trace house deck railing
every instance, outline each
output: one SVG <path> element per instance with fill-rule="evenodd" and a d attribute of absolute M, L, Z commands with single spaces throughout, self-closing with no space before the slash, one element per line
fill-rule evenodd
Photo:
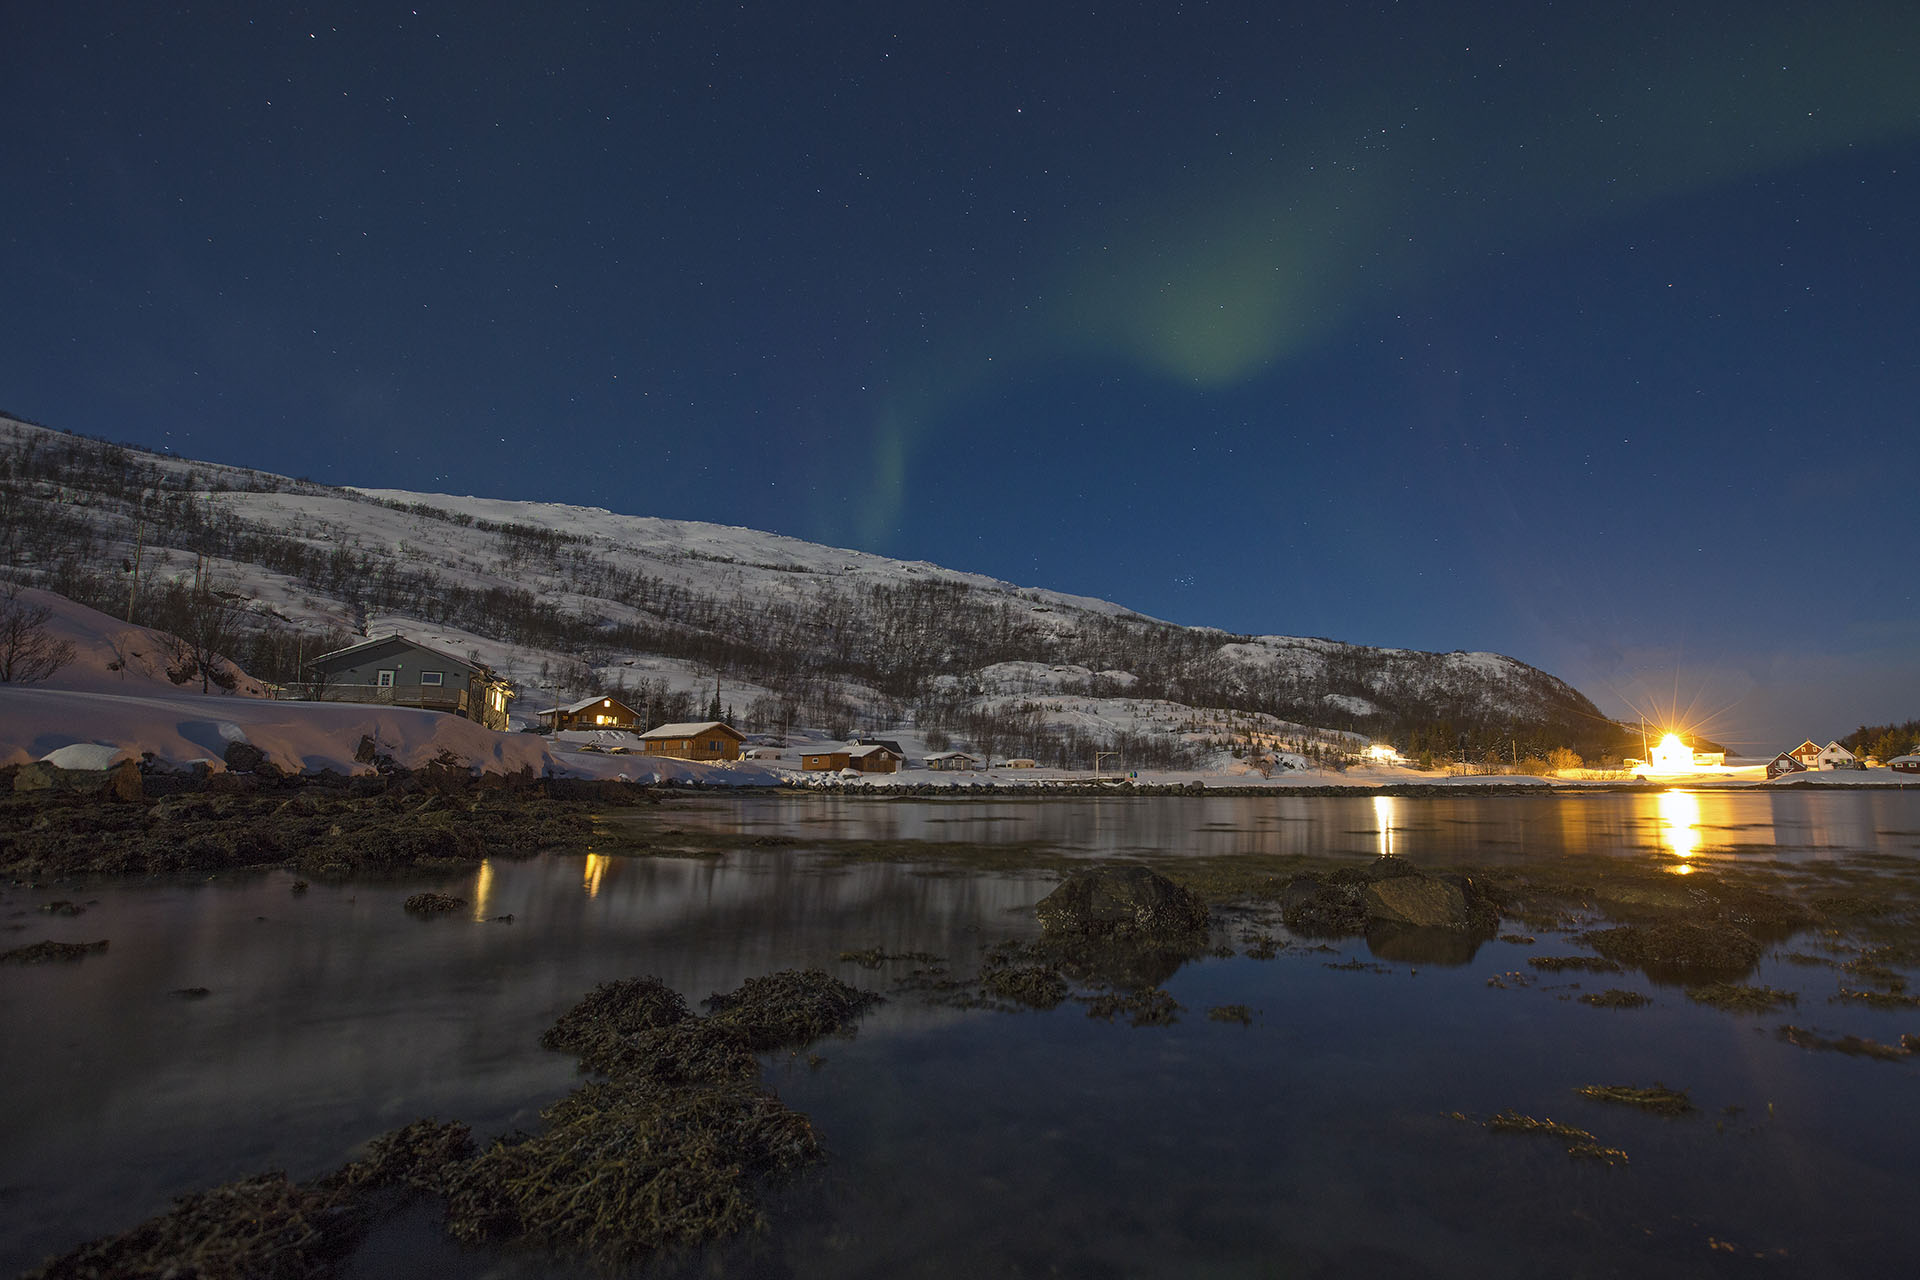
<path fill-rule="evenodd" d="M 366 684 L 329 684 L 316 691 L 318 696 L 312 700 L 393 706 L 445 711 L 465 715 L 468 709 L 469 697 L 468 690 L 455 686 L 438 689 L 421 686 L 382 686 Z"/>

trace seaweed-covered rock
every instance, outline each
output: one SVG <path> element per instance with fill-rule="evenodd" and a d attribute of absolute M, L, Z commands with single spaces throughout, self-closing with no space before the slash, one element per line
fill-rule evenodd
<path fill-rule="evenodd" d="M 200 1277 L 206 1280 L 302 1280 L 325 1275 L 365 1232 L 367 1216 L 338 1188 L 294 1184 L 282 1173 L 272 1171 L 177 1199 L 174 1208 L 119 1235 L 90 1242 L 28 1274 L 38 1280 L 65 1280 L 69 1277 Z"/>
<path fill-rule="evenodd" d="M 418 1120 L 370 1141 L 365 1155 L 325 1178 L 317 1185 L 351 1191 L 379 1187 L 400 1187 L 446 1195 L 458 1170 L 474 1153 L 474 1143 L 467 1125 L 428 1118 Z"/>
<path fill-rule="evenodd" d="M 987 968 L 980 976 L 981 987 L 989 993 L 1015 1003 L 1038 1009 L 1052 1009 L 1064 1001 L 1068 993 L 1068 984 L 1055 966 L 1036 964 L 1032 965 L 1003 965 Z"/>
<path fill-rule="evenodd" d="M 1035 907 L 1038 918 L 1047 936 L 1115 940 L 1180 938 L 1206 930 L 1209 910 L 1197 895 L 1143 866 L 1118 866 L 1073 873 Z"/>
<path fill-rule="evenodd" d="M 1743 929 L 1725 922 L 1701 923 L 1671 920 L 1647 925 L 1624 925 L 1589 933 L 1580 938 L 1603 956 L 1624 965 L 1640 968 L 1655 976 L 1688 977 L 1729 977 L 1747 974 L 1758 962 L 1763 949 L 1761 943 Z"/>
<path fill-rule="evenodd" d="M 634 1260 L 666 1245 L 699 1243 L 756 1226 L 763 1220 L 749 1193 L 755 1175 L 787 1169 L 817 1157 L 819 1145 L 806 1118 L 752 1087 L 654 1088 L 612 1083 L 586 1086 L 545 1111 L 546 1129 L 526 1141 L 497 1143 L 459 1172 L 448 1204 L 447 1227 L 455 1237 L 470 1243 L 523 1240 L 612 1262 Z"/>
<path fill-rule="evenodd" d="M 467 905 L 466 900 L 435 892 L 420 892 L 408 897 L 403 904 L 405 910 L 414 914 L 424 916 L 444 913 L 460 909 Z"/>
<path fill-rule="evenodd" d="M 1399 930 L 1439 930 L 1490 935 L 1498 930 L 1500 914 L 1492 900 L 1467 877 L 1449 873 L 1428 873 L 1397 857 L 1385 855 L 1363 868 L 1349 868 L 1322 876 L 1301 875 L 1290 880 L 1281 892 L 1282 919 L 1292 931 L 1311 935 L 1342 936 L 1384 927 Z"/>
<path fill-rule="evenodd" d="M 883 999 L 880 995 L 849 986 L 821 970 L 786 970 L 750 979 L 732 993 L 711 995 L 704 1003 L 711 1013 L 710 1021 L 737 1029 L 754 1052 L 798 1046 L 848 1026 L 865 1010 Z"/>
<path fill-rule="evenodd" d="M 602 983 L 565 1013 L 540 1037 L 543 1048 L 584 1054 L 603 1045 L 606 1041 L 638 1032 L 669 1026 L 691 1016 L 689 1005 L 679 993 L 652 976 Z"/>

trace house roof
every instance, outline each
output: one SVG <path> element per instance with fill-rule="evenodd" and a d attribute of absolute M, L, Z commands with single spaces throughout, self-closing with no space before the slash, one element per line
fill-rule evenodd
<path fill-rule="evenodd" d="M 372 638 L 348 647 L 320 655 L 308 661 L 308 667 L 331 666 L 347 666 L 376 657 L 383 648 L 397 653 L 412 650 L 458 667 L 468 672 L 482 672 L 492 674 L 485 666 L 414 641 L 399 633 Z"/>
<path fill-rule="evenodd" d="M 881 746 L 904 758 L 905 752 L 896 740 L 863 736 L 854 737 L 848 741 L 854 746 Z"/>
<path fill-rule="evenodd" d="M 715 732 L 720 732 L 742 741 L 745 735 L 722 722 L 708 721 L 665 724 L 639 735 L 644 739 L 694 738 Z"/>
<path fill-rule="evenodd" d="M 846 752 L 850 759 L 855 758 L 864 758 L 879 754 L 886 754 L 898 759 L 904 758 L 898 750 L 881 743 L 874 743 L 848 748 Z"/>
<path fill-rule="evenodd" d="M 557 710 L 563 714 L 571 715 L 576 714 L 602 702 L 610 702 L 621 707 L 631 713 L 631 707 L 608 694 L 597 694 L 571 704 L 558 707 L 547 707 L 531 714 L 541 716 L 550 716 Z"/>
<path fill-rule="evenodd" d="M 972 759 L 977 758 L 966 752 L 954 750 L 929 754 L 925 757 L 928 761 L 952 759 Z"/>

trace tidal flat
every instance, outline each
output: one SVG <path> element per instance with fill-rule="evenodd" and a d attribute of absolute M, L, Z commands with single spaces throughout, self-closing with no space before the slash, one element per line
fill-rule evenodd
<path fill-rule="evenodd" d="M 883 1000 L 827 1031 L 754 1048 L 755 1089 L 807 1126 L 750 1180 L 751 1209 L 711 1238 L 660 1237 L 615 1259 L 550 1241 L 453 1237 L 445 1189 L 393 1190 L 325 1269 L 335 1275 L 1277 1275 L 1745 1274 L 1892 1275 L 1920 1242 L 1906 1209 L 1920 1186 L 1913 1144 L 1920 1024 L 1909 996 L 1920 954 L 1920 792 L 1876 793 L 920 800 L 703 793 L 638 808 L 557 806 L 543 825 L 485 820 L 516 845 L 387 877 L 340 864 L 338 822 L 296 813 L 324 845 L 254 869 L 18 878 L 0 895 L 0 952 L 106 940 L 107 948 L 0 967 L 9 1036 L 0 1056 L 2 1266 L 15 1273 L 166 1212 L 173 1199 L 278 1173 L 307 1190 L 394 1148 L 368 1144 L 428 1118 L 515 1149 L 601 1105 L 562 1101 L 618 1079 L 540 1041 L 602 983 L 648 977 L 692 1008 L 776 973 L 812 971 Z M 1150 867 L 1211 909 L 1200 936 L 1116 953 L 1058 946 L 1034 908 L 1074 872 L 1115 863 Z M 1332 931 L 1301 904 L 1356 901 L 1383 856 L 1433 882 L 1462 877 L 1499 913 L 1494 927 L 1410 928 L 1364 917 Z M 404 903 L 424 891 L 459 905 L 421 914 Z"/>

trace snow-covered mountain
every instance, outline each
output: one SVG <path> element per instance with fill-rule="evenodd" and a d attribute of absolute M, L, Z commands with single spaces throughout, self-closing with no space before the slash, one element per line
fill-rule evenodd
<path fill-rule="evenodd" d="M 356 635 L 396 631 L 486 662 L 517 685 L 522 711 L 609 689 L 663 720 L 704 712 L 715 698 L 750 732 L 814 725 L 839 734 L 911 722 L 957 740 L 996 739 L 1003 747 L 1078 759 L 1119 740 L 1135 754 L 1190 750 L 1196 732 L 1212 743 L 1294 748 L 1357 733 L 1445 750 L 1514 740 L 1598 750 L 1614 729 L 1584 696 L 1545 672 L 1495 653 L 1429 653 L 1283 636 L 1248 636 L 1167 623 L 1104 601 L 747 529 L 544 503 L 334 487 L 224 465 L 158 455 L 0 417 L 0 569 L 99 609 L 162 626 L 186 606 L 189 581 L 211 581 L 246 610 L 232 656 L 257 678 L 292 683 L 304 658 Z"/>

